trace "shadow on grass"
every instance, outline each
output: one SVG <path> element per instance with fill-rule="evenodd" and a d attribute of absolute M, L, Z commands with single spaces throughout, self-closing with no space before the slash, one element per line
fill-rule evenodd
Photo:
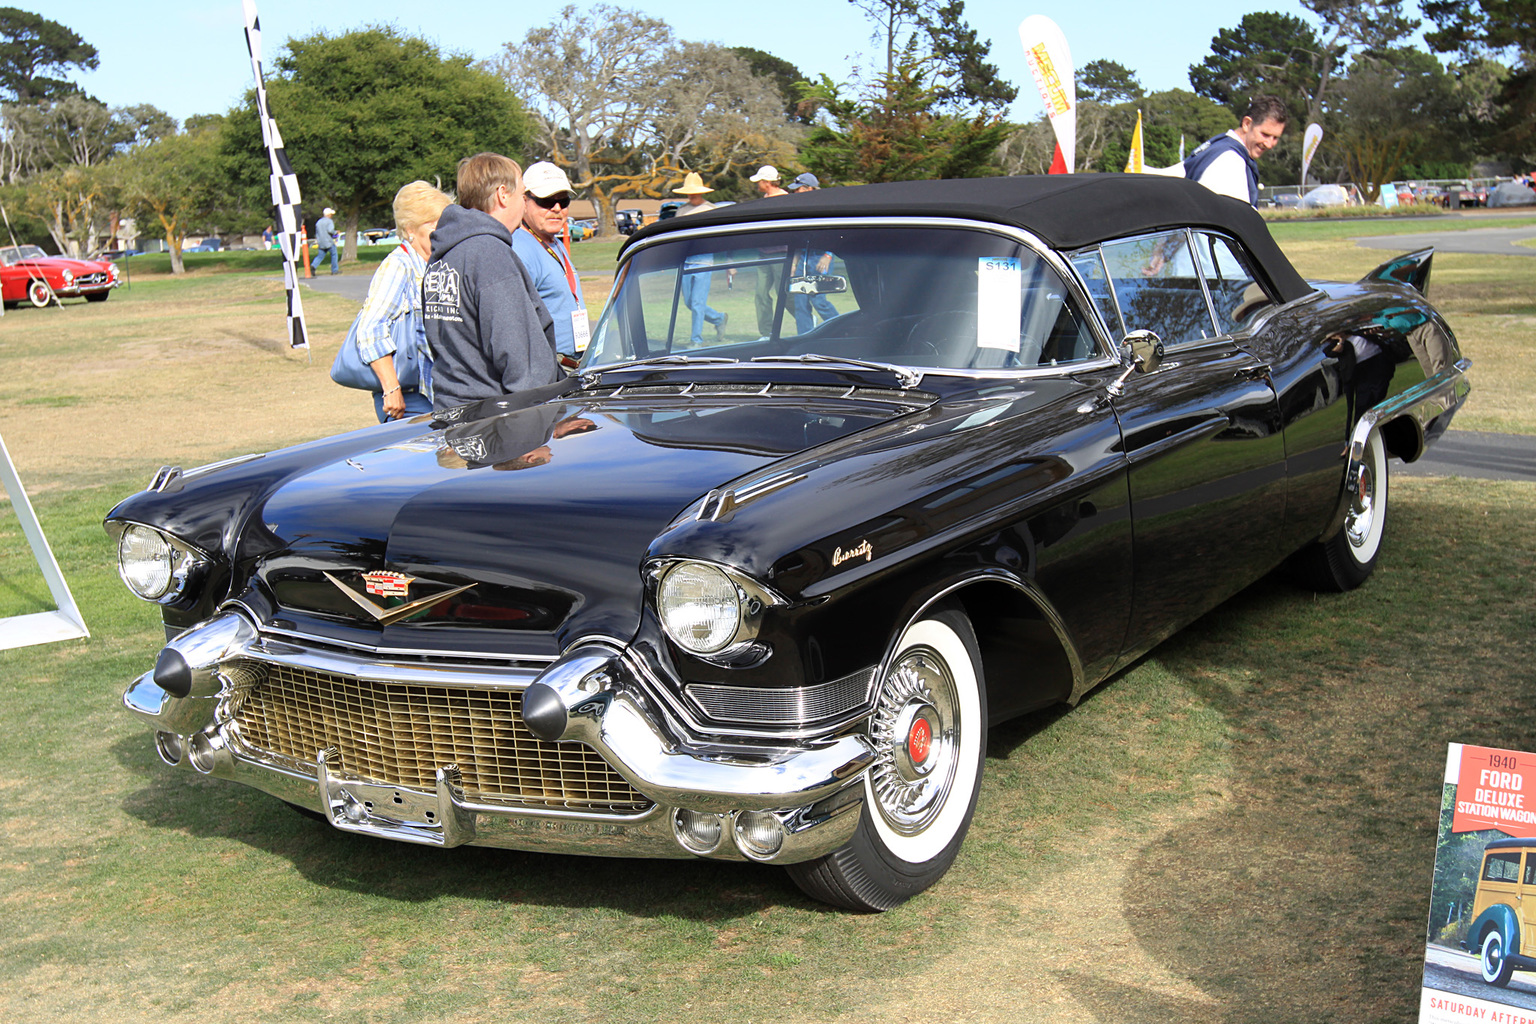
<path fill-rule="evenodd" d="M 701 859 L 661 860 L 573 856 L 464 846 L 447 850 L 347 834 L 269 795 L 229 781 L 195 775 L 163 765 L 154 752 L 151 736 L 147 732 L 114 743 L 113 754 L 144 785 L 124 795 L 122 809 L 149 827 L 241 842 L 290 862 L 299 873 L 316 885 L 411 903 L 451 896 L 469 900 L 576 909 L 603 907 L 639 917 L 678 917 L 701 922 L 726 922 L 774 905 L 839 913 L 802 895 L 782 870 L 762 865 Z"/>

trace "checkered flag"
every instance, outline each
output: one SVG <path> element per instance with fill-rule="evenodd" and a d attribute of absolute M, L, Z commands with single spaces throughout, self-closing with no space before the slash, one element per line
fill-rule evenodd
<path fill-rule="evenodd" d="M 299 213 L 301 195 L 297 179 L 286 155 L 280 133 L 268 107 L 261 61 L 261 32 L 259 20 L 253 0 L 242 0 L 245 20 L 245 33 L 256 85 L 257 103 L 263 138 L 269 156 L 272 202 L 278 217 L 278 237 L 284 257 L 284 277 L 287 294 L 287 327 L 291 347 L 308 349 L 307 331 L 299 292 L 297 267 L 301 221 Z"/>

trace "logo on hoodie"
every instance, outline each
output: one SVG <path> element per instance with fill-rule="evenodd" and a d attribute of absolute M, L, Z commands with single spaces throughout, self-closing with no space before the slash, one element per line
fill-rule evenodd
<path fill-rule="evenodd" d="M 458 270 L 438 260 L 427 267 L 423 280 L 424 315 L 429 319 L 458 322 L 464 322 L 460 311 L 460 287 Z"/>

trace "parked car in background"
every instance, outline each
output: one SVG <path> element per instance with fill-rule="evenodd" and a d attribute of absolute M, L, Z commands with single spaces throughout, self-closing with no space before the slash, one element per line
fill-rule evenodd
<path fill-rule="evenodd" d="M 64 298 L 82 297 L 91 302 L 105 301 L 113 288 L 120 284 L 120 272 L 116 264 L 107 260 L 77 259 L 48 255 L 36 244 L 0 248 L 0 296 L 8 309 L 26 301 L 39 308 L 49 305 L 55 297 Z"/>
<path fill-rule="evenodd" d="M 661 204 L 658 211 L 658 221 L 668 220 L 675 217 L 679 209 L 685 204 L 680 201 L 668 201 Z"/>
<path fill-rule="evenodd" d="M 1301 199 L 1300 205 L 1304 208 L 1323 208 L 1348 205 L 1350 201 L 1349 191 L 1343 186 L 1336 184 L 1328 184 L 1319 186 L 1308 191 Z"/>
<path fill-rule="evenodd" d="M 643 225 L 643 215 L 640 210 L 628 209 L 615 211 L 615 225 L 618 232 L 623 235 L 631 235 Z"/>
<path fill-rule="evenodd" d="M 222 242 L 217 238 L 209 237 L 193 245 L 183 245 L 182 252 L 187 253 L 218 252 L 223 249 Z"/>
<path fill-rule="evenodd" d="M 596 221 L 589 219 L 583 220 L 572 220 L 568 222 L 570 237 L 573 242 L 582 240 L 591 237 L 596 232 Z"/>
<path fill-rule="evenodd" d="M 1359 587 L 1386 555 L 1390 457 L 1414 461 L 1450 423 L 1469 389 L 1454 333 L 1424 295 L 1432 251 L 1399 255 L 1351 285 L 1306 282 L 1286 260 L 1257 212 L 1181 178 L 1107 174 L 897 182 L 766 199 L 650 224 L 623 244 L 613 291 L 575 376 L 547 387 L 185 472 L 169 466 L 106 516 L 124 584 L 161 612 L 168 644 L 122 696 L 168 766 L 260 789 L 358 837 L 622 857 L 711 858 L 782 866 L 814 898 L 855 910 L 885 910 L 938 883 L 960 851 L 981 791 L 989 726 L 1040 708 L 1073 704 L 1155 645 L 1284 562 L 1318 590 Z M 764 335 L 753 312 L 759 276 L 773 305 Z M 700 333 L 703 298 L 729 317 Z"/>

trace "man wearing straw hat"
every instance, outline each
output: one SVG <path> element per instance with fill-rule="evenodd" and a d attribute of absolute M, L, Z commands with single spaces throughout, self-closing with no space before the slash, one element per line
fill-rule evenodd
<path fill-rule="evenodd" d="M 703 345 L 702 330 L 706 322 L 714 326 L 716 341 L 721 341 L 728 316 L 708 305 L 708 296 L 711 285 L 712 271 L 692 269 L 712 266 L 713 258 L 709 253 L 688 257 L 685 261 L 681 296 L 692 314 L 690 343 L 695 346 Z M 687 196 L 687 203 L 677 211 L 677 216 L 686 216 L 714 208 L 714 204 L 703 197 L 714 190 L 703 185 L 701 176 L 696 172 L 688 172 L 682 185 L 672 190 L 674 194 Z"/>

